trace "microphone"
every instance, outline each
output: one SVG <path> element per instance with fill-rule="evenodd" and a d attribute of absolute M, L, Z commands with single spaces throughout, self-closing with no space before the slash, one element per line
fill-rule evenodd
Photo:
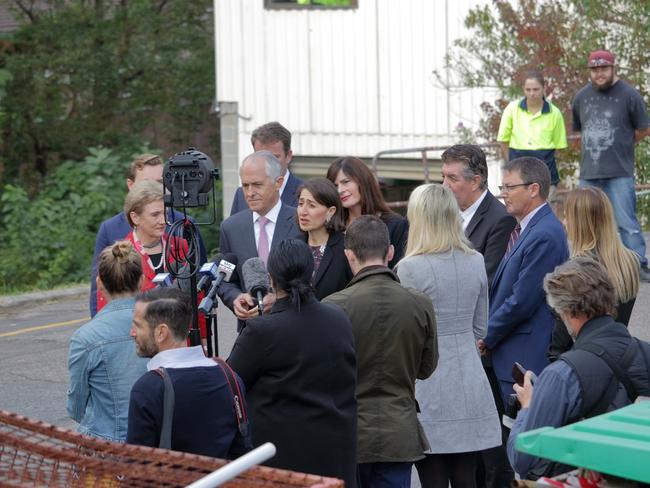
<path fill-rule="evenodd" d="M 250 296 L 257 297 L 260 316 L 263 312 L 263 298 L 268 292 L 270 288 L 270 278 L 263 261 L 258 257 L 254 257 L 247 260 L 242 267 L 242 272 L 244 283 Z"/>
<path fill-rule="evenodd" d="M 219 253 L 212 257 L 209 261 L 202 265 L 199 271 L 201 277 L 197 285 L 197 292 L 199 292 L 206 288 L 208 283 L 218 277 L 218 266 L 223 258 L 223 254 Z"/>
<path fill-rule="evenodd" d="M 172 284 L 172 279 L 170 273 L 160 273 L 156 274 L 152 281 L 152 283 L 156 285 L 156 287 L 170 287 Z"/>
<path fill-rule="evenodd" d="M 222 258 L 219 263 L 217 270 L 217 276 L 213 281 L 211 286 L 208 292 L 199 305 L 198 310 L 206 314 L 213 308 L 216 297 L 217 290 L 222 281 L 230 281 L 232 274 L 236 267 L 237 261 L 237 256 L 228 252 Z"/>

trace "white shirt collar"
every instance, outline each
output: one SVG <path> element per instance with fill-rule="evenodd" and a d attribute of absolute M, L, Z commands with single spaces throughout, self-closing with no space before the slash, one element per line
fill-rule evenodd
<path fill-rule="evenodd" d="M 184 368 L 212 366 L 217 365 L 214 361 L 206 357 L 201 346 L 175 348 L 162 351 L 158 353 L 148 361 L 147 366 L 148 371 L 156 369 L 160 367 L 171 368 Z"/>
<path fill-rule="evenodd" d="M 527 214 L 519 223 L 521 230 L 522 233 L 526 227 L 530 222 L 536 213 L 547 204 L 545 201 L 544 203 L 540 205 Z"/>
<path fill-rule="evenodd" d="M 290 176 L 290 172 L 288 168 L 286 172 L 284 175 L 284 177 L 283 182 L 279 191 L 280 195 L 281 196 L 282 196 L 287 184 L 288 180 Z"/>
<path fill-rule="evenodd" d="M 463 211 L 461 209 L 460 213 L 462 220 L 463 230 L 465 230 L 471 220 L 482 202 L 487 194 L 487 190 L 485 190 L 477 200 L 473 204 Z"/>
<path fill-rule="evenodd" d="M 268 212 L 264 216 L 268 219 L 274 224 L 277 223 L 279 213 L 282 205 L 282 201 L 279 197 L 278 200 L 273 208 Z M 258 212 L 253 212 L 253 222 L 256 223 L 261 216 Z"/>

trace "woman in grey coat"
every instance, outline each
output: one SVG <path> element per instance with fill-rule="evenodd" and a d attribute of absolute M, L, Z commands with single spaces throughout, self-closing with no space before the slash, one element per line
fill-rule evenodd
<path fill-rule="evenodd" d="M 416 396 L 421 412 L 418 416 L 429 441 L 430 449 L 423 460 L 415 463 L 423 488 L 437 487 L 468 488 L 475 487 L 475 467 L 477 452 L 501 444 L 501 431 L 498 416 L 489 385 L 476 346 L 476 341 L 485 336 L 487 320 L 487 279 L 482 255 L 472 249 L 462 230 L 457 203 L 451 191 L 439 185 L 428 184 L 417 187 L 410 196 L 407 215 L 410 225 L 405 258 L 397 265 L 397 273 L 403 285 L 417 289 L 430 297 L 433 303 L 438 327 L 439 366 L 429 379 L 416 382 Z"/>

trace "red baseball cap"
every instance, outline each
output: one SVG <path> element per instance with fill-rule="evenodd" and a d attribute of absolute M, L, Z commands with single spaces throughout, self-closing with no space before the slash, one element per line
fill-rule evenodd
<path fill-rule="evenodd" d="M 592 68 L 604 66 L 615 66 L 615 58 L 614 54 L 607 50 L 597 50 L 590 53 L 588 60 L 588 67 Z"/>

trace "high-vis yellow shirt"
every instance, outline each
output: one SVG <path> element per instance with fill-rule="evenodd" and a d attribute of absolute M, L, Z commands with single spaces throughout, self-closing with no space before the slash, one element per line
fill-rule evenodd
<path fill-rule="evenodd" d="M 566 131 L 562 114 L 559 109 L 544 99 L 542 109 L 534 115 L 527 110 L 526 97 L 519 101 L 513 101 L 506 107 L 502 115 L 497 138 L 498 142 L 506 142 L 511 149 L 528 150 L 553 149 L 562 149 L 567 147 Z"/>

